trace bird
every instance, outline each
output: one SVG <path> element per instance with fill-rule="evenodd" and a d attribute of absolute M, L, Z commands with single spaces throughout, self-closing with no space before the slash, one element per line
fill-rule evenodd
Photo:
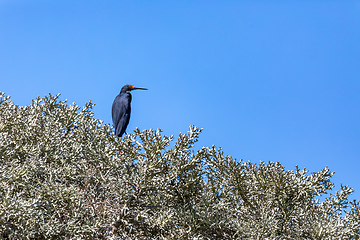
<path fill-rule="evenodd" d="M 120 92 L 116 97 L 113 103 L 112 108 L 112 118 L 115 130 L 115 136 L 116 134 L 119 138 L 120 137 L 124 134 L 129 123 L 131 111 L 131 104 L 132 96 L 130 92 L 133 90 L 138 90 L 136 89 L 145 90 L 149 90 L 145 88 L 135 87 L 132 85 L 127 84 L 123 86 Z"/>

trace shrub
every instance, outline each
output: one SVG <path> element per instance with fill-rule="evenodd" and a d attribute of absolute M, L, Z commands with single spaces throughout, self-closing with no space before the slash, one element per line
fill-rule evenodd
<path fill-rule="evenodd" d="M 316 173 L 308 173 L 305 169 L 285 170 L 281 164 L 272 162 L 255 164 L 225 156 L 221 148 L 211 147 L 192 150 L 202 129 L 190 125 L 188 134 L 180 134 L 176 142 L 172 144 L 174 138 L 162 135 L 161 130 L 138 130 L 123 138 L 116 138 L 110 126 L 93 117 L 91 101 L 81 108 L 75 104 L 69 105 L 57 96 L 50 95 L 34 100 L 31 105 L 23 107 L 13 104 L 10 98 L 0 93 L 0 236 L 4 239 L 359 239 L 360 216 L 359 201 L 348 202 L 348 196 L 354 190 L 344 185 L 335 195 L 327 194 L 333 187 L 331 180 L 332 172 L 326 168 Z"/>

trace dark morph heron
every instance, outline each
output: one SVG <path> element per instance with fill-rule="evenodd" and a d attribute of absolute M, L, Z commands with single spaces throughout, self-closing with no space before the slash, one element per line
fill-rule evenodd
<path fill-rule="evenodd" d="M 131 105 L 132 95 L 129 93 L 133 90 L 139 89 L 144 90 L 148 90 L 145 88 L 141 88 L 135 87 L 131 85 L 127 85 L 123 86 L 120 92 L 116 97 L 113 103 L 112 108 L 112 118 L 115 129 L 115 134 L 119 137 L 121 137 L 124 133 L 128 125 L 130 119 L 131 109 Z"/>

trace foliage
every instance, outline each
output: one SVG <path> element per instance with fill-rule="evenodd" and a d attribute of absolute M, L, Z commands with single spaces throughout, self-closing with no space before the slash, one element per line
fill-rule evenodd
<path fill-rule="evenodd" d="M 326 193 L 334 187 L 330 180 L 333 173 L 326 168 L 316 173 L 308 173 L 305 169 L 285 170 L 281 164 L 272 162 L 256 164 L 249 162 L 237 161 L 229 156 L 225 156 L 222 150 L 215 147 L 192 150 L 202 129 L 191 126 L 188 134 L 180 134 L 177 141 L 172 145 L 173 138 L 162 135 L 160 130 L 135 130 L 135 133 L 122 138 L 117 138 L 109 125 L 93 117 L 91 101 L 81 108 L 75 104 L 70 105 L 53 95 L 35 99 L 30 106 L 21 107 L 14 104 L 2 92 L 0 99 L 0 234 L 3 239 L 359 239 L 360 215 L 359 201 L 349 202 L 347 198 L 353 190 L 345 185 L 334 195 Z M 318 200 L 317 196 L 323 196 L 323 201 Z"/>

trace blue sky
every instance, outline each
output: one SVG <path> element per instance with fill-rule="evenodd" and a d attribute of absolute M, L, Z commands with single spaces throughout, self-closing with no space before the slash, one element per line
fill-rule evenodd
<path fill-rule="evenodd" d="M 133 91 L 133 110 L 128 132 L 137 127 L 143 129 L 160 128 L 168 135 L 187 131 L 190 124 L 205 128 L 196 147 L 216 145 L 235 158 L 257 163 L 261 161 L 280 161 L 289 171 L 297 165 L 310 171 L 318 171 L 326 166 L 336 173 L 333 179 L 338 189 L 341 182 L 356 189 L 352 197 L 360 201 L 360 110 L 360 1 L 171 1 L 138 1 L 0 0 L 0 90 L 11 96 L 13 102 L 20 105 L 31 104 L 31 99 L 50 93 L 54 94 L 61 93 L 61 98 L 82 105 L 90 100 L 96 104 L 94 111 L 96 117 L 111 124 L 111 103 L 124 84 L 146 87 L 150 91 Z"/>

